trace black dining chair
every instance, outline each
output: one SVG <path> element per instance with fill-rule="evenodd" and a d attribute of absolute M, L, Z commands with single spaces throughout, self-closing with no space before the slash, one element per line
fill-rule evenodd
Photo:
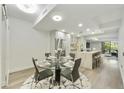
<path fill-rule="evenodd" d="M 45 53 L 46 61 L 47 62 L 51 63 L 52 60 L 48 58 L 51 56 L 51 53 L 47 52 L 49 53 Z"/>
<path fill-rule="evenodd" d="M 72 57 L 72 59 L 70 60 L 74 61 L 75 59 L 75 53 L 69 53 L 70 57 Z"/>
<path fill-rule="evenodd" d="M 61 51 L 61 56 L 66 56 L 66 51 L 64 50 Z"/>
<path fill-rule="evenodd" d="M 79 79 L 82 87 L 82 81 L 80 77 L 79 71 L 78 70 L 81 63 L 81 58 L 78 59 L 76 59 L 75 62 L 74 66 L 72 70 L 70 68 L 66 68 L 65 70 L 61 72 L 62 73 L 60 74 L 68 80 L 72 82 L 73 87 L 75 87 L 80 88 L 78 87 L 73 83 L 75 82 Z M 64 86 L 65 86 L 65 85 L 64 84 Z"/>
<path fill-rule="evenodd" d="M 42 80 L 50 77 L 53 76 L 53 72 L 49 69 L 44 69 L 46 70 L 39 71 L 38 66 L 36 64 L 37 59 L 32 58 L 33 64 L 35 69 L 34 80 L 33 80 L 35 84 L 35 88 L 39 82 L 40 81 Z M 33 82 L 32 83 L 33 85 Z M 32 88 L 32 85 L 31 86 Z"/>
<path fill-rule="evenodd" d="M 49 58 L 47 57 L 51 56 L 51 53 L 45 53 L 45 57 Z"/>

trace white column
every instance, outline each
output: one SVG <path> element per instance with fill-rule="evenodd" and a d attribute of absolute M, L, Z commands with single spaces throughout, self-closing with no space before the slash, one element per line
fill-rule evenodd
<path fill-rule="evenodd" d="M 1 46 L 2 42 L 1 44 L 2 37 L 1 33 L 2 35 L 2 11 L 1 6 L 0 4 L 0 89 L 1 87 L 1 83 L 2 79 L 1 81 L 2 76 L 1 75 L 2 75 L 1 68 L 1 63 L 2 65 L 1 58 Z"/>
<path fill-rule="evenodd" d="M 9 63 L 10 59 L 10 36 L 9 23 L 7 18 L 6 23 L 6 73 L 5 71 L 6 75 L 6 79 L 5 77 L 6 81 L 5 82 L 6 86 L 8 86 L 9 76 L 9 65 L 10 61 Z"/>
<path fill-rule="evenodd" d="M 86 41 L 84 37 L 82 35 L 81 40 L 81 45 L 83 45 L 83 50 L 86 50 Z"/>
<path fill-rule="evenodd" d="M 50 34 L 50 51 L 53 55 L 54 54 L 55 46 L 55 39 L 56 31 L 51 31 Z"/>
<path fill-rule="evenodd" d="M 65 43 L 66 55 L 68 56 L 70 52 L 70 48 L 71 38 L 70 34 L 67 34 L 65 38 Z"/>
<path fill-rule="evenodd" d="M 10 39 L 10 31 L 8 29 L 8 19 L 5 17 L 2 18 L 5 19 L 0 21 L 1 22 L 0 26 L 2 26 L 0 28 L 2 28 L 2 31 L 0 33 L 1 37 L 0 35 L 0 44 L 1 42 L 0 47 L 1 51 L 0 54 L 1 58 L 1 62 L 0 66 L 3 66 L 1 67 L 0 68 L 2 68 L 1 71 L 1 83 L 2 85 L 0 86 L 5 86 L 6 85 L 7 86 L 8 85 L 9 71 L 9 52 L 10 48 L 9 50 L 10 41 L 9 43 Z M 2 8 L 1 11 L 0 12 L 2 12 Z"/>

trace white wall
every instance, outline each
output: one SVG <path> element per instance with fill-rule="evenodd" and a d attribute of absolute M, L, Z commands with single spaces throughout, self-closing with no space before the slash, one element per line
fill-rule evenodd
<path fill-rule="evenodd" d="M 50 45 L 50 43 L 49 32 L 37 31 L 33 29 L 32 30 L 32 25 L 28 22 L 14 18 L 11 18 L 9 19 L 10 23 L 10 32 L 11 30 L 10 35 L 10 61 L 9 66 L 10 72 L 14 72 L 20 70 L 28 68 L 33 66 L 32 61 L 32 56 L 34 56 L 39 59 L 43 59 L 44 57 L 44 53 L 47 51 L 49 51 Z"/>
<path fill-rule="evenodd" d="M 118 57 L 119 61 L 119 64 L 122 77 L 123 81 L 123 85 L 124 83 L 124 14 L 123 12 L 122 18 L 122 22 L 121 27 L 119 31 L 118 44 L 119 50 L 118 48 L 119 52 L 119 59 Z"/>
<path fill-rule="evenodd" d="M 94 41 L 90 43 L 90 45 L 91 49 L 100 50 L 101 50 L 102 46 L 101 42 L 97 41 Z"/>

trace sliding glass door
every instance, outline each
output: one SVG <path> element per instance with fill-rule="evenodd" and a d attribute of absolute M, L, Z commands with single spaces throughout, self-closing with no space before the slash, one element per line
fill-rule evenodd
<path fill-rule="evenodd" d="M 102 45 L 102 49 L 103 53 L 112 55 L 113 56 L 118 56 L 118 43 L 113 41 L 108 41 L 110 42 L 103 42 Z"/>

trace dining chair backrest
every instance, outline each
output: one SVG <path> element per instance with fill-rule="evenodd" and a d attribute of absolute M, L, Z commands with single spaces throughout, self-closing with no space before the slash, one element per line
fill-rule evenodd
<path fill-rule="evenodd" d="M 35 74 L 39 74 L 39 72 L 38 68 L 36 64 L 37 59 L 35 59 L 32 57 L 33 64 L 35 69 Z"/>
<path fill-rule="evenodd" d="M 70 57 L 74 58 L 73 59 L 74 62 L 75 57 L 75 53 L 70 53 L 70 55 L 69 53 Z"/>
<path fill-rule="evenodd" d="M 65 50 L 62 50 L 61 52 L 61 56 L 66 56 L 66 54 Z"/>
<path fill-rule="evenodd" d="M 51 56 L 51 53 L 45 53 L 45 57 L 47 57 Z"/>
<path fill-rule="evenodd" d="M 77 59 L 76 58 L 72 72 L 72 74 L 73 82 L 74 82 L 80 77 L 78 69 L 79 69 L 81 62 L 81 58 Z"/>

